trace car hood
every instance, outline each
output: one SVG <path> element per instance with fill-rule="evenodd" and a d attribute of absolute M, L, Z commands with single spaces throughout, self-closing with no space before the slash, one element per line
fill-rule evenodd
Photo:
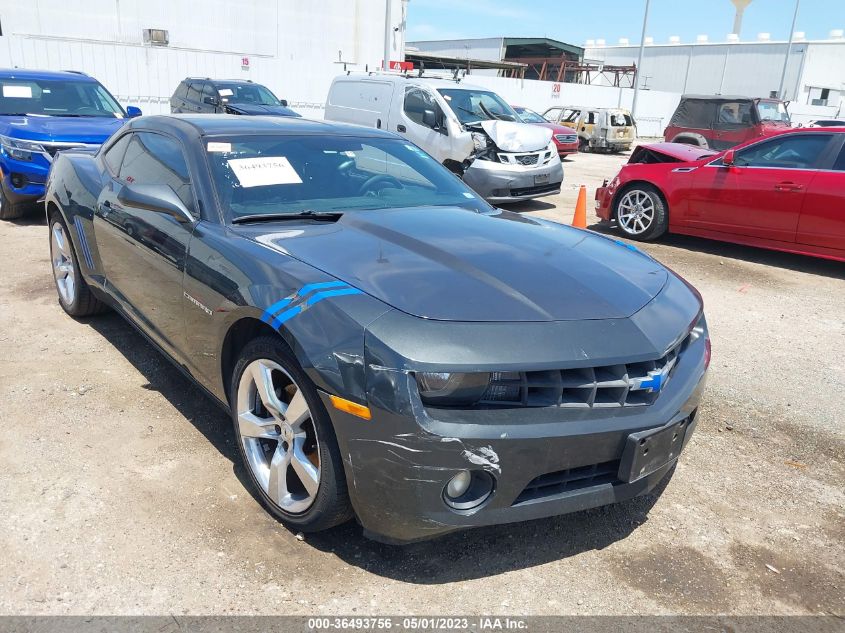
<path fill-rule="evenodd" d="M 545 148 L 551 140 L 552 132 L 544 127 L 517 122 L 497 120 L 480 121 L 481 127 L 500 150 L 507 152 L 518 152 L 537 151 Z"/>
<path fill-rule="evenodd" d="M 230 113 L 246 115 L 270 115 L 281 116 L 300 117 L 301 115 L 290 109 L 284 106 L 279 105 L 275 106 L 273 105 L 243 104 L 239 103 L 237 104 L 226 104 L 225 109 Z"/>
<path fill-rule="evenodd" d="M 101 144 L 116 131 L 126 123 L 127 119 L 99 117 L 86 117 L 30 116 L 0 116 L 0 134 L 31 141 L 74 142 L 90 144 Z"/>
<path fill-rule="evenodd" d="M 683 143 L 677 143 L 663 142 L 642 146 L 652 151 L 665 156 L 685 162 L 694 162 L 706 158 L 715 156 L 721 152 L 710 149 Z"/>
<path fill-rule="evenodd" d="M 238 228 L 258 242 L 310 264 L 405 313 L 429 319 L 453 321 L 548 321 L 627 318 L 639 310 L 660 292 L 669 276 L 666 269 L 649 257 L 605 237 L 550 222 L 539 221 L 502 210 L 487 215 L 457 207 L 424 207 L 408 209 L 356 211 L 345 213 L 337 223 L 314 222 L 243 225 Z"/>

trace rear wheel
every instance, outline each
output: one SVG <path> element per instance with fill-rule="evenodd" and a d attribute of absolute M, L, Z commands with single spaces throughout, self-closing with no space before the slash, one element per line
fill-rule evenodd
<path fill-rule="evenodd" d="M 635 185 L 623 191 L 618 198 L 615 207 L 615 215 L 619 229 L 628 237 L 644 241 L 656 239 L 666 232 L 668 225 L 668 216 L 667 209 L 662 197 L 654 187 L 644 183 Z"/>
<path fill-rule="evenodd" d="M 32 205 L 29 203 L 13 203 L 8 200 L 2 185 L 0 185 L 0 219 L 5 220 L 17 219 L 25 215 L 26 213 Z"/>
<path fill-rule="evenodd" d="M 329 417 L 313 385 L 283 341 L 270 337 L 260 337 L 248 343 L 240 356 L 233 373 L 230 395 L 234 428 L 240 453 L 252 483 L 264 506 L 273 516 L 294 528 L 306 531 L 320 531 L 344 522 L 352 516 L 340 454 Z"/>
<path fill-rule="evenodd" d="M 56 213 L 51 217 L 49 226 L 51 263 L 60 306 L 72 317 L 83 317 L 99 313 L 105 310 L 106 306 L 94 296 L 80 272 L 77 258 L 69 234 L 62 218 Z"/>

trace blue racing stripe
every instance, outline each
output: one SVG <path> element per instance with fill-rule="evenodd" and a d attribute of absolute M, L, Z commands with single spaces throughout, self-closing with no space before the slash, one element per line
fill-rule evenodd
<path fill-rule="evenodd" d="M 278 312 L 292 303 L 297 299 L 302 297 L 315 290 L 326 288 L 330 288 L 345 287 L 349 285 L 341 281 L 330 281 L 328 282 L 323 282 L 308 284 L 304 286 L 293 294 L 273 304 L 266 309 L 262 315 L 262 319 L 269 324 Z"/>
<path fill-rule="evenodd" d="M 349 288 L 335 290 L 331 290 L 319 292 L 310 297 L 304 304 L 309 307 L 326 298 L 348 295 L 363 294 L 361 290 L 349 287 Z"/>
<path fill-rule="evenodd" d="M 350 287 L 331 290 L 326 290 L 321 292 L 317 292 L 305 301 L 286 310 L 285 310 L 268 321 L 263 315 L 262 319 L 269 323 L 276 330 L 284 323 L 295 316 L 301 313 L 304 309 L 312 306 L 326 298 L 359 294 L 364 294 L 363 291 Z"/>

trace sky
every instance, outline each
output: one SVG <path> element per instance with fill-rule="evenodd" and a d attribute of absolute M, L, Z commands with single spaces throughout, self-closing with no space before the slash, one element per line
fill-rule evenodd
<path fill-rule="evenodd" d="M 407 41 L 505 36 L 518 37 L 546 37 L 581 46 L 588 39 L 605 39 L 608 45 L 617 43 L 619 38 L 626 37 L 633 43 L 639 43 L 645 0 L 593 0 L 578 2 L 563 0 L 410 0 L 408 5 Z M 711 41 L 723 41 L 732 29 L 735 10 L 730 0 L 651 0 L 647 35 L 654 37 L 655 43 L 667 43 L 670 36 L 680 36 L 682 42 L 694 42 L 699 34 L 707 34 Z M 796 0 L 753 0 L 744 15 L 741 36 L 742 40 L 754 40 L 759 32 L 769 32 L 773 39 L 787 40 Z M 801 0 L 795 31 L 805 31 L 807 39 L 826 39 L 831 29 L 845 29 L 845 0 Z"/>

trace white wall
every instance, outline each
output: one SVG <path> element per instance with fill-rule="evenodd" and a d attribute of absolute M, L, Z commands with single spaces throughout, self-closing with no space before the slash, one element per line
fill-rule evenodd
<path fill-rule="evenodd" d="M 559 84 L 561 92 L 556 94 L 553 89 L 555 82 L 492 77 L 471 74 L 464 79 L 468 83 L 486 87 L 496 92 L 511 104 L 524 106 L 542 113 L 550 107 L 572 105 L 599 107 L 619 107 L 631 109 L 633 97 L 633 89 L 565 83 Z M 638 132 L 640 136 L 651 137 L 661 137 L 680 99 L 680 93 L 671 93 L 648 90 L 641 90 L 638 103 Z"/>
<path fill-rule="evenodd" d="M 0 0 L 0 18 L 3 34 L 0 38 L 0 67 L 83 70 L 99 79 L 125 105 L 137 105 L 148 113 L 169 112 L 169 98 L 180 81 L 187 76 L 252 79 L 267 86 L 305 116 L 320 118 L 331 79 L 344 69 L 337 63 L 339 56 L 354 69 L 377 68 L 384 56 L 384 1 L 363 0 L 141 0 Z M 170 46 L 158 47 L 143 44 L 142 31 L 145 27 L 169 30 Z M 393 34 L 391 59 L 399 59 L 404 46 L 404 28 Z M 403 25 L 402 0 L 392 0 L 392 25 Z M 242 57 L 249 57 L 249 70 L 242 69 Z"/>

